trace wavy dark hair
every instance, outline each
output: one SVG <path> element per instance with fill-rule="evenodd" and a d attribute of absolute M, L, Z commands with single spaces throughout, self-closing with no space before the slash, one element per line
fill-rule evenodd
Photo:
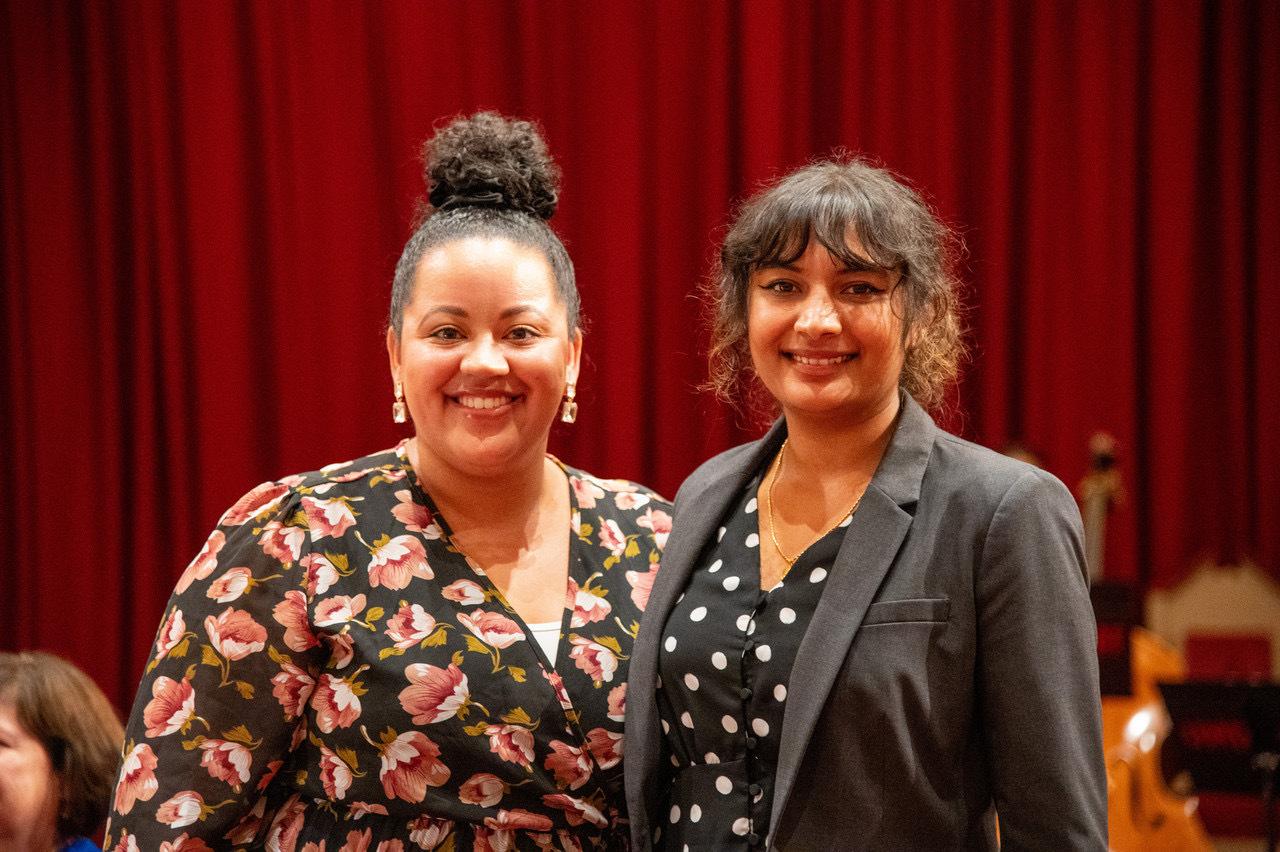
<path fill-rule="evenodd" d="M 966 350 L 962 339 L 959 285 L 955 269 L 964 250 L 959 237 L 943 223 L 917 191 L 889 171 L 855 155 L 842 155 L 807 165 L 771 183 L 741 206 L 721 245 L 718 262 L 705 291 L 712 307 L 709 388 L 735 406 L 740 398 L 756 399 L 754 376 L 747 338 L 748 280 L 751 273 L 761 267 L 791 264 L 816 240 L 846 267 L 887 269 L 900 275 L 895 289 L 901 296 L 905 360 L 899 384 L 926 408 L 937 410 L 949 385 L 956 380 Z M 849 233 L 855 234 L 870 257 L 860 257 L 848 246 Z"/>
<path fill-rule="evenodd" d="M 424 146 L 424 176 L 428 187 L 427 200 L 394 271 L 388 324 L 398 337 L 401 332 L 404 310 L 411 297 L 414 280 L 420 260 L 429 250 L 450 242 L 474 236 L 503 238 L 543 253 L 553 273 L 558 295 L 565 306 L 570 334 L 580 326 L 580 302 L 573 265 L 561 240 L 547 223 L 557 209 L 561 175 L 538 128 L 531 122 L 507 118 L 492 112 L 482 112 L 454 119 L 438 130 Z"/>

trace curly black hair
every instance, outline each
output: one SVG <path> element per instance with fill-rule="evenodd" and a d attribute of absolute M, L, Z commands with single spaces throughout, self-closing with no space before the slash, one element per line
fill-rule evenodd
<path fill-rule="evenodd" d="M 562 242 L 547 223 L 557 208 L 561 173 L 549 154 L 544 138 L 534 123 L 509 118 L 487 111 L 451 120 L 424 145 L 424 175 L 428 189 L 426 206 L 397 263 L 392 287 L 389 326 L 399 335 L 419 262 L 431 248 L 472 236 L 502 237 L 543 253 L 554 275 L 558 294 L 564 303 L 570 332 L 579 328 L 580 302 L 572 263 Z"/>

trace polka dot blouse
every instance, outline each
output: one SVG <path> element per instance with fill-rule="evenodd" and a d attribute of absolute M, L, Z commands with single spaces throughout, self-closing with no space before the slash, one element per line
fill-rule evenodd
<path fill-rule="evenodd" d="M 807 548 L 783 580 L 766 593 L 760 590 L 760 543 L 756 496 L 759 476 L 749 485 L 708 549 L 665 625 L 660 654 L 658 703 L 672 779 L 667 806 L 657 822 L 655 847 L 668 850 L 745 850 L 763 847 L 768 831 L 780 737 L 793 661 L 838 551 L 849 519 Z"/>

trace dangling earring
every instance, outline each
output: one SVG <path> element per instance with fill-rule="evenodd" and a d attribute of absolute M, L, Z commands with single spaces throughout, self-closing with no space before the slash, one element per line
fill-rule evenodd
<path fill-rule="evenodd" d="M 563 399 L 562 409 L 560 418 L 563 423 L 575 423 L 578 409 L 578 405 L 575 401 L 575 397 L 576 391 L 575 384 L 571 382 L 567 385 Z"/>
<path fill-rule="evenodd" d="M 408 418 L 408 409 L 403 397 L 403 389 L 402 384 L 398 379 L 395 383 L 395 399 L 392 409 L 393 422 L 399 424 L 407 423 Z"/>

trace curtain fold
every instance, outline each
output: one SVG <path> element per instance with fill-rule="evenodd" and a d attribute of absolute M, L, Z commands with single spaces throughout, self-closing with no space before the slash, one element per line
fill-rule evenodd
<path fill-rule="evenodd" d="M 396 441 L 383 336 L 390 276 L 422 195 L 419 148 L 436 123 L 484 107 L 539 119 L 566 176 L 557 227 L 576 262 L 588 327 L 579 423 L 553 431 L 553 451 L 594 473 L 639 479 L 669 494 L 710 454 L 757 434 L 756 425 L 699 392 L 707 334 L 697 296 L 732 208 L 763 181 L 837 147 L 864 152 L 911 179 L 966 238 L 971 362 L 945 423 L 995 448 L 1019 440 L 1073 488 L 1087 468 L 1086 439 L 1097 429 L 1116 435 L 1127 492 L 1110 525 L 1109 571 L 1147 588 L 1173 585 L 1200 559 L 1253 560 L 1280 579 L 1280 400 L 1274 391 L 1280 318 L 1280 5 L 1262 0 L 1139 0 L 1133 3 L 919 0 L 601 3 L 179 2 L 0 4 L 0 335 L 0 502 L 13 532 L 0 578 L 9 593 L 0 648 L 47 647 L 81 663 L 121 706 L 129 701 L 168 590 L 223 509 L 256 482 L 366 453 Z"/>

